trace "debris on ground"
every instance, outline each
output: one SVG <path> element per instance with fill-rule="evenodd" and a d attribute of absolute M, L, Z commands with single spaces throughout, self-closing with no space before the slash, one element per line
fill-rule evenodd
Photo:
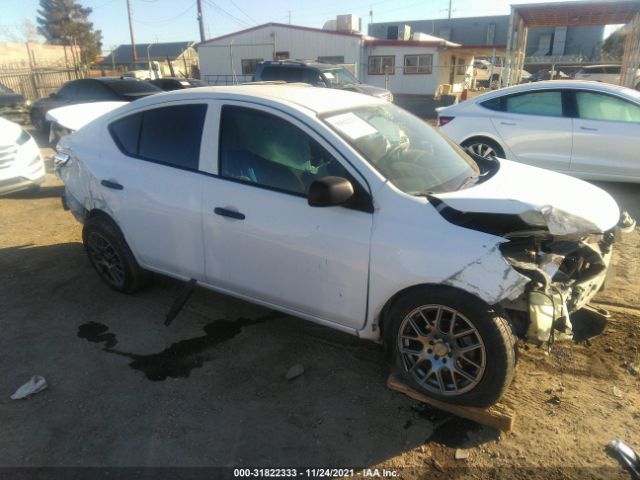
<path fill-rule="evenodd" d="M 640 458 L 633 449 L 619 439 L 613 439 L 608 445 L 611 449 L 615 451 L 623 464 L 631 470 L 636 479 L 640 480 Z"/>
<path fill-rule="evenodd" d="M 444 472 L 445 471 L 444 468 L 441 463 L 436 460 L 437 459 L 432 459 L 432 463 L 434 468 L 438 471 L 440 472 Z"/>
<path fill-rule="evenodd" d="M 296 378 L 304 373 L 304 369 L 303 365 L 299 364 L 295 364 L 288 370 L 285 376 L 286 380 L 292 380 Z"/>
<path fill-rule="evenodd" d="M 605 352 L 610 353 L 614 351 L 613 347 L 609 346 L 606 346 L 604 349 Z"/>
<path fill-rule="evenodd" d="M 455 459 L 458 460 L 464 460 L 468 459 L 470 455 L 469 454 L 468 450 L 460 449 L 456 449 L 455 454 Z"/>
<path fill-rule="evenodd" d="M 47 388 L 47 383 L 43 376 L 35 375 L 29 381 L 18 388 L 14 394 L 9 397 L 13 400 L 25 399 L 30 396 L 39 392 Z"/>
<path fill-rule="evenodd" d="M 554 405 L 558 405 L 561 403 L 561 399 L 559 396 L 554 394 L 545 402 Z"/>
<path fill-rule="evenodd" d="M 622 368 L 626 370 L 629 374 L 633 376 L 637 376 L 640 375 L 640 364 L 636 363 L 624 362 L 621 365 Z"/>
<path fill-rule="evenodd" d="M 613 386 L 612 389 L 612 394 L 617 398 L 622 398 L 622 396 L 623 396 L 621 391 L 617 386 Z"/>

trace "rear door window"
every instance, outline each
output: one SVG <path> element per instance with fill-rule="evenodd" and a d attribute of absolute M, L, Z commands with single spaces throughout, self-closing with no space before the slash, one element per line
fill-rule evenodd
<path fill-rule="evenodd" d="M 507 112 L 517 114 L 548 116 L 559 117 L 563 116 L 562 99 L 562 95 L 560 91 L 542 91 L 538 92 L 533 92 L 503 97 L 503 109 Z"/>
<path fill-rule="evenodd" d="M 111 134 L 119 149 L 126 155 L 137 158 L 184 169 L 198 170 L 202 132 L 207 108 L 205 104 L 189 104 L 157 108 L 134 114 L 123 118 L 112 123 L 109 128 Z"/>

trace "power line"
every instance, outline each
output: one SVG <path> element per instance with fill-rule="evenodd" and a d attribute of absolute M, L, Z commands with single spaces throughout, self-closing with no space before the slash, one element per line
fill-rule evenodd
<path fill-rule="evenodd" d="M 234 0 L 230 0 L 230 3 L 246 17 L 254 24 L 256 24 L 258 23 L 241 8 L 236 4 Z"/>
<path fill-rule="evenodd" d="M 205 0 L 205 3 L 210 6 L 221 12 L 237 24 L 244 28 L 251 26 L 251 25 L 235 16 L 218 5 L 211 0 Z"/>
<path fill-rule="evenodd" d="M 151 20 L 141 20 L 137 18 L 134 19 L 136 23 L 152 26 L 161 26 L 165 24 L 173 23 L 177 19 L 183 16 L 188 12 L 196 5 L 196 0 L 192 4 L 180 13 L 171 17 L 165 19 Z"/>

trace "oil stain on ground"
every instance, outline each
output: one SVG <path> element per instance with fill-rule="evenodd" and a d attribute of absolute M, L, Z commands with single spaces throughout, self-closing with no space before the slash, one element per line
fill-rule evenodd
<path fill-rule="evenodd" d="M 150 381 L 162 381 L 168 378 L 186 378 L 194 368 L 201 368 L 206 359 L 202 356 L 202 352 L 215 345 L 227 341 L 239 334 L 243 327 L 283 317 L 285 316 L 276 312 L 256 319 L 247 319 L 241 318 L 234 321 L 218 320 L 211 322 L 203 327 L 205 335 L 179 341 L 160 352 L 152 354 L 144 355 L 121 351 L 114 348 L 117 344 L 116 334 L 109 332 L 109 328 L 105 325 L 97 322 L 89 322 L 79 326 L 78 331 L 78 337 L 92 342 L 104 344 L 104 351 L 114 354 L 127 357 L 133 360 L 128 364 L 132 368 L 143 372 Z"/>

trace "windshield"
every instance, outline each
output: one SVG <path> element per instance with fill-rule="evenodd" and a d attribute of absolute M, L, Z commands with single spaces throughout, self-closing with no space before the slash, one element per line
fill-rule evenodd
<path fill-rule="evenodd" d="M 332 86 L 336 87 L 344 87 L 355 84 L 359 84 L 360 82 L 353 74 L 344 68 L 336 68 L 332 69 L 322 70 L 322 73 L 326 80 L 331 83 Z"/>
<path fill-rule="evenodd" d="M 423 121 L 391 103 L 354 108 L 348 111 L 334 112 L 323 115 L 323 120 L 362 155 L 368 162 L 397 187 L 407 193 L 414 195 L 423 195 L 457 190 L 473 183 L 479 174 L 478 166 L 462 149 L 446 139 Z"/>

